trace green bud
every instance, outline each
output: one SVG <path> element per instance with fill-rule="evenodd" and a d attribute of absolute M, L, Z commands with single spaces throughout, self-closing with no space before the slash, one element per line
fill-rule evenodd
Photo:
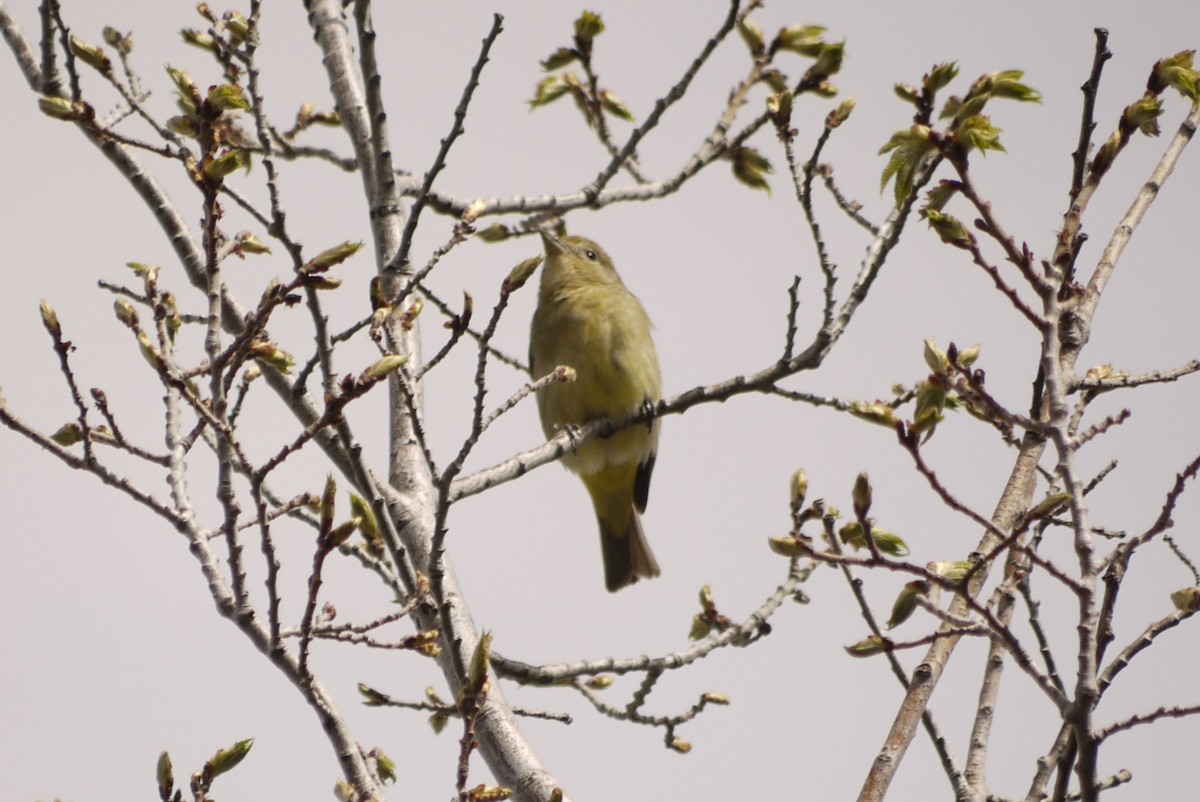
<path fill-rule="evenodd" d="M 370 504 L 364 498 L 350 492 L 350 503 L 352 514 L 361 519 L 359 528 L 368 540 L 380 540 L 381 536 L 375 514 Z"/>
<path fill-rule="evenodd" d="M 924 339 L 924 359 L 927 365 L 934 374 L 938 376 L 945 376 L 948 371 L 948 359 L 946 353 L 938 347 L 935 341 L 931 339 Z"/>
<path fill-rule="evenodd" d="M 313 274 L 324 272 L 345 261 L 357 253 L 363 246 L 362 242 L 351 242 L 347 241 L 320 253 L 301 268 L 302 272 Z"/>
<path fill-rule="evenodd" d="M 1200 610 L 1200 588 L 1194 587 L 1188 587 L 1171 593 L 1170 597 L 1172 602 L 1176 609 L 1182 612 L 1195 612 Z"/>
<path fill-rule="evenodd" d="M 794 511 L 798 509 L 803 505 L 808 489 L 808 482 L 806 474 L 803 469 L 799 469 L 793 473 L 790 482 L 790 499 L 791 507 Z"/>
<path fill-rule="evenodd" d="M 185 113 L 194 115 L 200 99 L 199 92 L 194 82 L 186 72 L 168 65 L 166 69 L 180 96 L 180 100 L 189 107 L 184 109 Z"/>
<path fill-rule="evenodd" d="M 45 300 L 41 300 L 39 308 L 44 327 L 56 339 L 60 338 L 62 333 L 59 321 L 55 312 Z"/>
<path fill-rule="evenodd" d="M 172 764 L 168 752 L 164 751 L 159 756 L 156 767 L 156 779 L 161 799 L 169 799 L 174 788 L 174 781 Z"/>
<path fill-rule="evenodd" d="M 781 29 L 775 40 L 775 46 L 777 50 L 793 52 L 803 56 L 815 58 L 820 55 L 824 46 L 822 35 L 827 31 L 825 27 L 814 25 L 793 25 Z"/>
<path fill-rule="evenodd" d="M 271 252 L 269 247 L 250 232 L 242 232 L 238 237 L 238 251 L 243 254 L 255 255 L 270 254 Z"/>
<path fill-rule="evenodd" d="M 329 550 L 337 548 L 343 544 L 361 527 L 362 519 L 356 516 L 342 524 L 332 528 L 325 539 L 324 544 L 325 548 Z"/>
<path fill-rule="evenodd" d="M 114 301 L 114 311 L 119 321 L 131 329 L 138 325 L 138 316 L 135 308 L 130 302 L 123 298 L 119 298 Z"/>
<path fill-rule="evenodd" d="M 51 440 L 60 446 L 66 448 L 78 443 L 83 439 L 83 433 L 81 427 L 76 423 L 66 423 L 50 436 Z"/>
<path fill-rule="evenodd" d="M 188 115 L 177 115 L 169 118 L 166 123 L 166 127 L 173 132 L 181 136 L 192 138 L 196 138 L 199 133 L 199 127 L 195 117 Z"/>
<path fill-rule="evenodd" d="M 743 18 L 738 25 L 738 29 L 741 36 L 748 47 L 752 55 L 756 57 L 761 55 L 765 50 L 765 45 L 764 34 L 757 24 L 747 18 Z"/>
<path fill-rule="evenodd" d="M 586 681 L 586 686 L 595 690 L 604 690 L 613 685 L 613 679 L 611 675 L 598 675 Z"/>
<path fill-rule="evenodd" d="M 511 231 L 507 225 L 496 223 L 476 233 L 477 238 L 488 243 L 494 243 L 503 241 L 511 237 Z"/>
<path fill-rule="evenodd" d="M 977 360 L 981 352 L 981 345 L 977 344 L 966 349 L 959 351 L 957 359 L 958 364 L 964 368 L 972 366 Z"/>
<path fill-rule="evenodd" d="M 789 89 L 784 91 L 775 93 L 768 96 L 766 102 L 767 110 L 778 124 L 786 125 L 790 121 L 793 109 L 794 93 Z"/>
<path fill-rule="evenodd" d="M 710 624 L 703 615 L 697 614 L 693 618 L 691 627 L 688 636 L 689 640 L 693 641 L 697 641 L 706 637 L 711 633 L 712 629 Z"/>
<path fill-rule="evenodd" d="M 112 65 L 106 54 L 98 47 L 89 44 L 73 34 L 70 37 L 70 48 L 75 57 L 99 72 L 106 75 L 112 73 Z"/>
<path fill-rule="evenodd" d="M 789 537 L 770 538 L 768 542 L 771 550 L 775 553 L 789 558 L 810 556 L 813 552 L 810 544 L 804 539 L 788 536 Z"/>
<path fill-rule="evenodd" d="M 574 23 L 574 34 L 577 42 L 584 43 L 590 43 L 593 39 L 604 31 L 605 27 L 600 15 L 589 11 L 584 11 Z"/>
<path fill-rule="evenodd" d="M 826 118 L 826 127 L 830 129 L 835 129 L 844 123 L 849 117 L 855 108 L 856 100 L 852 95 L 838 105 Z"/>
<path fill-rule="evenodd" d="M 673 738 L 669 744 L 668 743 L 669 748 L 681 754 L 686 754 L 690 752 L 692 748 L 692 744 L 691 743 L 678 738 Z"/>
<path fill-rule="evenodd" d="M 340 802 L 357 802 L 358 796 L 353 787 L 344 780 L 338 779 L 335 784 L 334 790 L 335 798 Z"/>
<path fill-rule="evenodd" d="M 70 99 L 61 97 L 43 96 L 38 99 L 39 110 L 46 115 L 52 118 L 62 120 L 68 120 L 74 118 L 77 112 L 75 105 Z"/>
<path fill-rule="evenodd" d="M 870 483 L 868 474 L 862 471 L 857 477 L 852 490 L 852 498 L 856 516 L 860 519 L 865 519 L 869 511 L 872 504 L 872 488 Z"/>
<path fill-rule="evenodd" d="M 491 632 L 484 631 L 481 635 L 472 656 L 468 672 L 467 683 L 468 689 L 475 689 L 471 692 L 477 692 L 482 689 L 487 677 L 490 661 L 490 648 L 492 640 Z"/>
<path fill-rule="evenodd" d="M 852 657 L 867 657 L 877 655 L 891 650 L 892 646 L 891 642 L 885 638 L 875 635 L 871 635 L 856 643 L 849 646 L 845 647 L 845 651 Z"/>
<path fill-rule="evenodd" d="M 319 510 L 321 519 L 320 523 L 322 531 L 331 528 L 336 506 L 336 481 L 332 474 L 327 474 L 327 479 L 321 496 Z"/>
<path fill-rule="evenodd" d="M 237 11 L 228 11 L 222 17 L 231 40 L 234 45 L 241 46 L 246 41 L 249 31 L 249 20 Z"/>
<path fill-rule="evenodd" d="M 843 62 L 845 41 L 838 43 L 827 43 L 822 46 L 815 62 L 810 69 L 811 74 L 829 77 L 839 72 Z"/>
<path fill-rule="evenodd" d="M 926 568 L 933 573 L 943 577 L 953 583 L 957 583 L 962 582 L 969 572 L 974 568 L 975 564 L 969 561 L 936 561 L 927 564 Z"/>
<path fill-rule="evenodd" d="M 208 93 L 207 98 L 210 105 L 218 112 L 222 112 L 233 109 L 249 111 L 251 107 L 242 87 L 234 84 L 223 84 L 211 88 Z"/>
<path fill-rule="evenodd" d="M 321 276 L 303 275 L 302 280 L 303 286 L 320 291 L 334 290 L 340 287 L 343 283 L 342 279 L 326 276 Z"/>
<path fill-rule="evenodd" d="M 941 383 L 935 380 L 926 380 L 918 389 L 912 429 L 916 433 L 929 432 L 931 435 L 933 430 L 942 420 L 947 401 L 947 394 Z"/>
<path fill-rule="evenodd" d="M 162 356 L 159 350 L 144 331 L 138 330 L 137 337 L 141 353 L 151 367 L 157 370 L 162 361 Z"/>
<path fill-rule="evenodd" d="M 928 586 L 924 581 L 916 580 L 907 583 L 895 600 L 890 617 L 886 625 L 889 630 L 908 620 L 917 607 L 917 598 L 928 593 Z"/>
<path fill-rule="evenodd" d="M 360 695 L 364 697 L 364 705 L 369 706 L 381 706 L 387 704 L 389 700 L 386 695 L 361 682 L 357 686 Z"/>
<path fill-rule="evenodd" d="M 820 97 L 825 98 L 834 98 L 838 93 L 837 87 L 827 80 L 823 80 L 811 90 Z"/>
<path fill-rule="evenodd" d="M 213 37 L 207 33 L 193 29 L 182 29 L 180 33 L 183 40 L 186 44 L 211 52 L 217 52 L 218 48 L 217 44 Z"/>
<path fill-rule="evenodd" d="M 292 356 L 278 347 L 274 343 L 263 341 L 255 341 L 250 348 L 252 354 L 257 360 L 270 366 L 286 375 L 290 375 L 291 371 L 295 364 Z"/>
<path fill-rule="evenodd" d="M 156 283 L 161 268 L 157 265 L 150 265 L 138 262 L 127 262 L 126 266 L 133 271 L 136 276 L 142 279 L 147 288 L 153 287 Z"/>
<path fill-rule="evenodd" d="M 515 291 L 524 285 L 533 274 L 537 268 L 544 260 L 544 256 L 540 255 L 523 260 L 510 271 L 505 281 L 505 284 L 509 291 Z"/>
<path fill-rule="evenodd" d="M 382 357 L 365 370 L 360 377 L 360 381 L 367 382 L 379 381 L 394 372 L 409 361 L 409 354 L 400 355 L 394 354 Z"/>
<path fill-rule="evenodd" d="M 790 90 L 789 81 L 786 75 L 777 69 L 771 69 L 763 70 L 759 79 L 771 89 L 773 93 L 780 93 Z"/>
<path fill-rule="evenodd" d="M 445 728 L 449 721 L 449 716 L 441 712 L 436 712 L 429 717 L 428 721 L 435 735 L 440 734 Z"/>
<path fill-rule="evenodd" d="M 1060 492 L 1048 496 L 1028 511 L 1027 520 L 1039 520 L 1054 515 L 1068 505 L 1072 499 L 1072 495 L 1067 492 Z"/>
<path fill-rule="evenodd" d="M 128 53 L 132 47 L 132 38 L 124 36 L 114 28 L 110 26 L 105 26 L 102 30 L 102 37 L 106 44 L 123 52 Z"/>
<path fill-rule="evenodd" d="M 228 748 L 218 751 L 208 762 L 205 769 L 210 769 L 209 774 L 214 779 L 236 767 L 247 755 L 253 744 L 253 739 L 248 739 L 238 742 Z"/>

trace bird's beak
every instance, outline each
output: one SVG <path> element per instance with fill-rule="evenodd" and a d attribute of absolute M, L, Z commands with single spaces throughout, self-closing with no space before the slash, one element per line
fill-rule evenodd
<path fill-rule="evenodd" d="M 566 248 L 560 240 L 552 234 L 544 229 L 540 231 L 544 246 L 547 256 L 553 256 L 561 254 L 565 252 Z"/>

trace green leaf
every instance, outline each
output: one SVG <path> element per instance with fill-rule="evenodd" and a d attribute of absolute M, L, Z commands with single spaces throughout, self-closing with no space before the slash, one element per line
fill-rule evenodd
<path fill-rule="evenodd" d="M 549 72 L 556 70 L 578 60 L 580 56 L 579 52 L 571 48 L 560 47 L 540 63 L 543 70 Z"/>
<path fill-rule="evenodd" d="M 990 150 L 1005 151 L 999 140 L 1001 130 L 992 125 L 990 118 L 984 115 L 977 114 L 962 120 L 955 131 L 955 142 L 967 153 L 976 150 L 985 153 Z"/>
<path fill-rule="evenodd" d="M 544 106 L 560 98 L 570 90 L 572 85 L 565 75 L 552 75 L 541 80 L 536 87 L 534 97 L 527 102 L 532 109 Z"/>
<path fill-rule="evenodd" d="M 933 209 L 925 208 L 923 215 L 930 226 L 938 235 L 942 242 L 964 249 L 968 249 L 974 240 L 973 235 L 959 219 L 951 215 L 942 213 Z"/>
<path fill-rule="evenodd" d="M 1189 99 L 1194 103 L 1200 102 L 1200 73 L 1193 69 L 1195 50 L 1186 50 L 1157 62 L 1152 72 L 1151 87 L 1159 84 L 1165 87 L 1170 86 Z"/>
<path fill-rule="evenodd" d="M 925 89 L 930 92 L 935 92 L 939 91 L 949 84 L 958 75 L 959 71 L 957 64 L 952 62 L 935 65 L 923 78 L 922 82 Z"/>
<path fill-rule="evenodd" d="M 744 146 L 733 150 L 728 156 L 732 161 L 734 176 L 741 182 L 754 189 L 761 189 L 770 193 L 770 186 L 765 176 L 773 172 L 773 168 L 768 160 L 755 148 Z"/>
<path fill-rule="evenodd" d="M 634 122 L 634 116 L 631 111 L 615 94 L 608 90 L 601 90 L 600 97 L 602 108 L 610 114 L 623 120 L 630 122 Z"/>
<path fill-rule="evenodd" d="M 926 582 L 919 580 L 915 580 L 907 583 L 898 595 L 893 605 L 891 615 L 886 626 L 891 629 L 903 623 L 910 618 L 917 606 L 917 598 L 928 593 L 928 587 Z"/>
<path fill-rule="evenodd" d="M 1154 137 L 1160 135 L 1160 129 L 1158 123 L 1158 118 L 1164 111 L 1161 101 L 1153 95 L 1147 95 L 1137 101 L 1126 108 L 1123 114 L 1124 122 L 1131 127 L 1135 127 L 1146 136 Z"/>
<path fill-rule="evenodd" d="M 1042 97 L 1039 92 L 1020 81 L 1024 74 L 1022 70 L 1006 70 L 999 72 L 993 73 L 986 77 L 988 84 L 988 92 L 992 97 L 1016 100 L 1020 102 L 1026 102 L 1041 103 Z"/>
<path fill-rule="evenodd" d="M 880 154 L 891 152 L 891 157 L 883 172 L 881 180 L 881 192 L 894 177 L 895 179 L 894 194 L 897 205 L 912 193 L 915 175 L 924 158 L 935 150 L 930 128 L 923 125 L 916 125 L 909 129 L 896 132 L 880 150 Z"/>
<path fill-rule="evenodd" d="M 212 87 L 209 91 L 207 98 L 212 107 L 219 112 L 234 109 L 249 111 L 251 107 L 242 87 L 237 85 L 224 84 Z"/>

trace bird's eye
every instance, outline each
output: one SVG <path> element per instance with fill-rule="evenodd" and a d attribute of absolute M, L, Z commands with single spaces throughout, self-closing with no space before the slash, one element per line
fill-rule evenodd
<path fill-rule="evenodd" d="M 585 255 L 589 260 L 593 261 L 597 261 L 597 253 L 593 250 L 585 250 Z"/>

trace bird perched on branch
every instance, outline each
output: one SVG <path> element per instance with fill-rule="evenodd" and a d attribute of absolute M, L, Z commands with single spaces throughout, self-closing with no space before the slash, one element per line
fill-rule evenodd
<path fill-rule="evenodd" d="M 575 381 L 550 383 L 537 392 L 537 401 L 543 429 L 548 439 L 559 429 L 605 418 L 619 424 L 661 398 L 661 375 L 648 317 L 639 300 L 624 286 L 607 253 L 591 240 L 576 236 L 557 237 L 542 231 L 546 254 L 537 306 L 531 325 L 530 359 L 532 376 L 538 380 L 562 365 L 575 369 Z M 639 514 L 645 510 L 659 435 L 659 420 L 629 426 L 607 438 L 590 440 L 562 458 L 563 465 L 580 476 L 590 495 L 599 524 L 607 590 L 613 592 L 644 578 L 658 577 L 661 571 L 644 535 Z"/>

